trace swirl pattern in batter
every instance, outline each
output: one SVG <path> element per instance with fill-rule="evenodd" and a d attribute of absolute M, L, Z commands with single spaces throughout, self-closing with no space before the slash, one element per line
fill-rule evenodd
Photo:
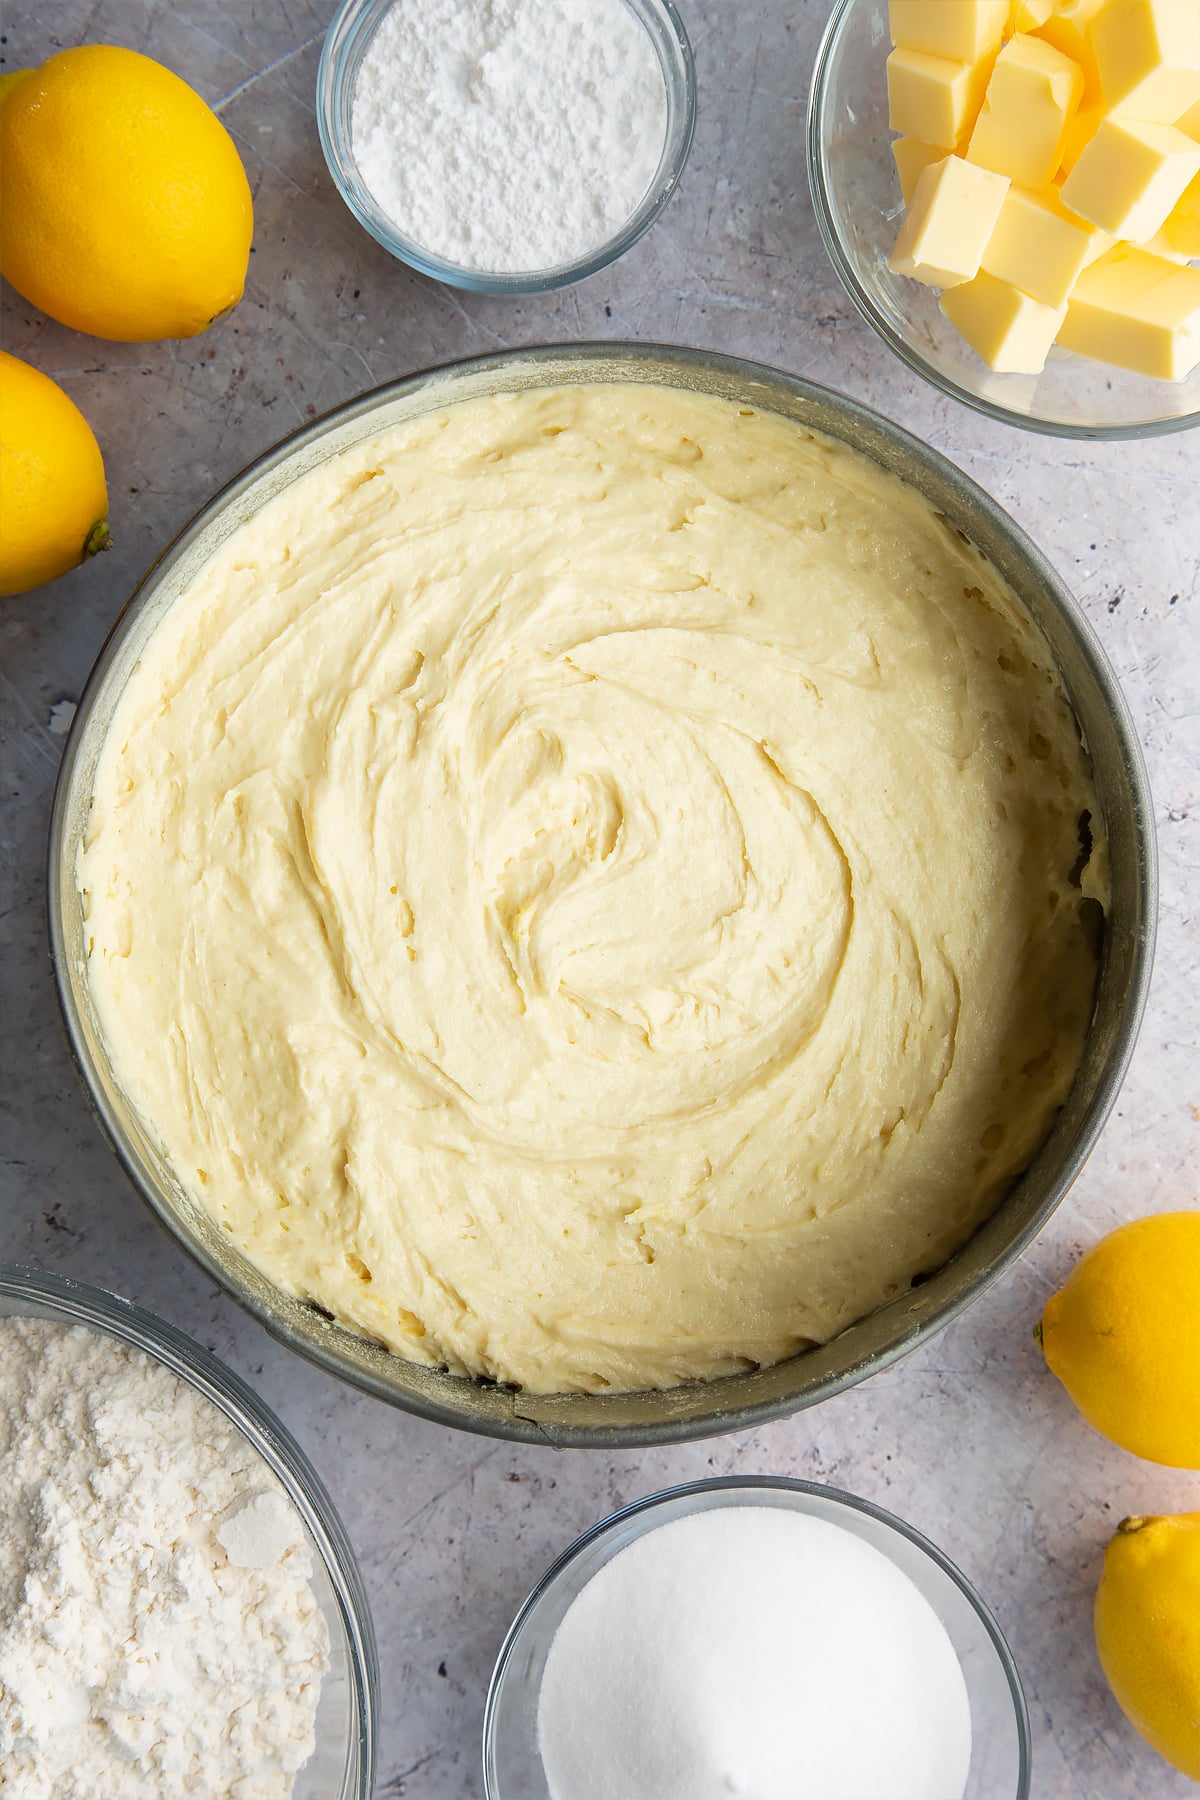
<path fill-rule="evenodd" d="M 1103 841 L 1078 731 L 1044 645 L 996 573 L 917 494 L 847 448 L 752 408 L 665 388 L 611 385 L 542 390 L 466 402 L 395 429 L 301 478 L 233 534 L 158 627 L 121 700 L 102 755 L 79 879 L 88 906 L 91 987 L 118 1079 L 189 1189 L 273 1281 L 406 1356 L 542 1390 L 656 1387 L 772 1362 L 831 1335 L 941 1264 L 991 1211 L 1044 1137 L 1080 1060 L 1096 968 L 1085 903 L 1105 900 Z M 1097 842 L 1081 873 L 1078 820 L 1086 810 Z"/>

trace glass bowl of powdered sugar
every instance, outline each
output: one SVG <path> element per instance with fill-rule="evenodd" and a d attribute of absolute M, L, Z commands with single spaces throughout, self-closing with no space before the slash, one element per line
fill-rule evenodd
<path fill-rule="evenodd" d="M 317 119 L 325 158 L 342 196 L 359 221 L 389 252 L 425 274 L 459 288 L 492 293 L 537 293 L 580 280 L 623 255 L 657 218 L 681 179 L 695 124 L 695 71 L 688 38 L 672 0 L 383 0 L 347 0 L 326 35 L 317 81 Z"/>
<path fill-rule="evenodd" d="M 1012 1655 L 986 1606 L 943 1554 L 909 1526 L 870 1503 L 827 1487 L 782 1478 L 742 1477 L 686 1485 L 636 1502 L 585 1533 L 547 1572 L 523 1606 L 500 1650 L 483 1723 L 486 1800 L 906 1800 L 1026 1800 L 1030 1790 L 1030 1743 L 1025 1703 Z"/>
<path fill-rule="evenodd" d="M 0 1266 L 0 1766 L 21 1800 L 159 1800 L 168 1793 L 192 1800 L 368 1800 L 374 1782 L 377 1670 L 373 1628 L 353 1550 L 317 1474 L 279 1421 L 244 1383 L 191 1338 L 128 1302 L 65 1276 Z"/>

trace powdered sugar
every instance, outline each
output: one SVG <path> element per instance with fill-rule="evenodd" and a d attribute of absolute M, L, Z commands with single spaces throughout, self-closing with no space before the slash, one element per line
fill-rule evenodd
<path fill-rule="evenodd" d="M 193 1800 L 287 1800 L 295 1773 L 311 1755 L 319 1686 L 328 1660 L 328 1632 L 310 1583 L 311 1555 L 294 1510 L 245 1439 L 218 1411 L 159 1364 L 99 1333 L 34 1319 L 0 1319 L 0 1785 L 22 1800 L 160 1800 L 169 1793 Z"/>
<path fill-rule="evenodd" d="M 658 57 L 647 31 L 622 0 L 395 0 L 368 45 L 356 78 L 352 101 L 352 147 L 363 181 L 399 230 L 421 247 L 461 267 L 492 272 L 536 271 L 573 261 L 609 240 L 637 208 L 655 174 L 666 137 L 666 90 Z"/>

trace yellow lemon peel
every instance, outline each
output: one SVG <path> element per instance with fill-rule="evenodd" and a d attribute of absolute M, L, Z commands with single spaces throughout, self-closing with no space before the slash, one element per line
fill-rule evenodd
<path fill-rule="evenodd" d="M 51 580 L 110 545 L 105 477 L 101 453 L 89 425 L 71 399 L 49 377 L 19 359 L 0 350 L 0 596 L 21 593 Z"/>
<path fill-rule="evenodd" d="M 221 122 L 198 94 L 170 70 L 137 52 L 110 45 L 86 45 L 60 52 L 33 71 L 20 72 L 0 106 L 0 166 L 4 204 L 0 219 L 0 271 L 19 293 L 61 323 L 106 339 L 131 341 L 193 336 L 235 306 L 244 290 L 253 224 L 250 189 L 236 148 Z"/>
<path fill-rule="evenodd" d="M 1200 1468 L 1200 1210 L 1183 1210 L 1148 1216 L 1118 1228 L 1088 1250 L 1044 1308 L 1040 1339 L 1048 1366 L 1057 1375 L 1084 1417 L 1109 1440 L 1148 1460 L 1175 1467 Z"/>
<path fill-rule="evenodd" d="M 1200 1781 L 1200 1512 L 1168 1516 L 1133 1516 L 1122 1521 L 1109 1545 L 1095 1603 L 1095 1636 L 1101 1667 L 1119 1705 L 1140 1734 L 1168 1762 L 1195 1781 Z"/>

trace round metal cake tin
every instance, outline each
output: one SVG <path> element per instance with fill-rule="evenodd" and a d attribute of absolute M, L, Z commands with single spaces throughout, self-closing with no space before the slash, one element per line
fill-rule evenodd
<path fill-rule="evenodd" d="M 100 1123 L 144 1202 L 204 1271 L 287 1346 L 358 1387 L 424 1417 L 491 1436 L 563 1446 L 615 1447 L 674 1442 L 745 1429 L 827 1398 L 898 1359 L 955 1318 L 1018 1258 L 1058 1205 L 1083 1165 L 1115 1100 L 1134 1045 L 1150 976 L 1156 904 L 1155 842 L 1150 798 L 1137 739 L 1118 683 L 1083 613 L 1046 559 L 998 504 L 934 449 L 859 403 L 800 378 L 729 356 L 653 345 L 610 343 L 543 347 L 458 362 L 386 385 L 345 404 L 266 452 L 213 498 L 154 563 L 114 626 L 85 687 L 64 753 L 51 821 L 48 894 L 51 957 L 68 1040 Z M 999 1208 L 945 1266 L 828 1342 L 775 1365 L 704 1383 L 630 1393 L 534 1395 L 410 1362 L 344 1328 L 315 1306 L 283 1293 L 261 1275 L 176 1181 L 153 1134 L 128 1105 L 110 1068 L 88 988 L 85 924 L 75 870 L 87 825 L 96 765 L 118 700 L 158 622 L 221 543 L 277 493 L 333 456 L 419 415 L 495 393 L 595 382 L 634 382 L 704 393 L 774 413 L 845 443 L 917 489 L 988 558 L 1014 591 L 1047 642 L 1076 715 L 1103 817 L 1111 868 L 1111 893 L 1092 1020 L 1076 1081 L 1046 1141 Z"/>

